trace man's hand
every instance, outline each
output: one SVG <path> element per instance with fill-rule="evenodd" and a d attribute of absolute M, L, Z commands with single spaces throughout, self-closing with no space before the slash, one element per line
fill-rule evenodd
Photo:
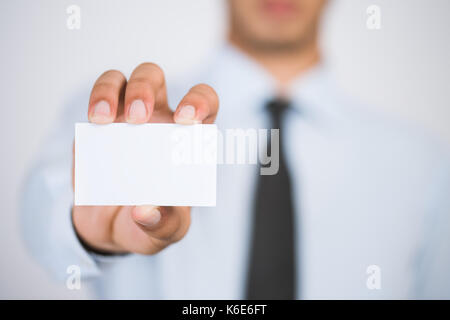
<path fill-rule="evenodd" d="M 90 98 L 88 113 L 89 121 L 98 124 L 106 124 L 114 122 L 124 122 L 139 124 L 150 122 L 191 124 L 198 123 L 213 123 L 218 110 L 218 97 L 214 90 L 206 84 L 200 84 L 192 87 L 183 98 L 174 112 L 168 106 L 164 74 L 160 67 L 151 63 L 143 63 L 134 70 L 128 82 L 121 72 L 113 70 L 106 72 L 99 77 L 93 87 Z M 80 238 L 91 247 L 100 251 L 115 252 L 119 253 L 130 252 L 145 254 L 154 254 L 184 237 L 190 225 L 190 207 L 157 207 L 149 205 L 135 207 L 113 206 L 74 206 L 73 211 L 73 223 Z"/>

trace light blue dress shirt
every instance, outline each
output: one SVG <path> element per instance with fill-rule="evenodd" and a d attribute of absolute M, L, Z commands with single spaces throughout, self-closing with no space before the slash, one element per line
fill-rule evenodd
<path fill-rule="evenodd" d="M 389 299 L 394 298 L 450 298 L 450 153 L 443 145 L 414 128 L 358 105 L 341 92 L 324 66 L 318 66 L 292 83 L 288 93 L 294 105 L 285 120 L 285 149 L 293 180 L 296 217 L 297 258 L 300 275 L 298 282 L 302 299 L 327 298 Z M 79 243 L 71 224 L 70 214 L 73 201 L 71 182 L 72 145 L 75 121 L 86 121 L 88 91 L 70 104 L 64 117 L 44 148 L 28 179 L 22 201 L 22 217 L 25 237 L 33 255 L 58 279 L 65 281 L 69 264 L 81 266 L 82 285 L 89 284 L 96 296 L 103 298 L 184 299 L 235 299 L 244 298 L 250 236 L 253 192 L 258 168 L 254 165 L 222 164 L 218 166 L 217 206 L 210 208 L 193 208 L 191 228 L 185 238 L 154 256 L 131 255 L 118 257 L 101 257 L 86 252 Z M 263 108 L 265 101 L 276 95 L 276 83 L 265 70 L 232 47 L 225 46 L 199 72 L 175 86 L 169 84 L 169 103 L 174 106 L 191 86 L 200 82 L 208 83 L 218 91 L 221 105 L 217 119 L 218 128 L 268 128 L 267 117 Z M 375 289 L 370 284 L 375 275 L 379 285 Z M 376 267 L 376 275 L 370 272 Z"/>

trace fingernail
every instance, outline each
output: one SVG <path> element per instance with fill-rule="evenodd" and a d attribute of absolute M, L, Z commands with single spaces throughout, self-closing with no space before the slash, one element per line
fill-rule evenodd
<path fill-rule="evenodd" d="M 92 117 L 96 120 L 104 120 L 109 118 L 111 114 L 111 109 L 109 103 L 104 100 L 100 100 L 94 107 L 93 115 Z"/>
<path fill-rule="evenodd" d="M 135 215 L 137 222 L 145 226 L 149 227 L 154 226 L 159 222 L 161 218 L 161 214 L 157 207 L 153 206 L 139 206 L 141 207 L 136 207 L 136 215 Z"/>
<path fill-rule="evenodd" d="M 147 111 L 145 105 L 145 103 L 141 100 L 134 100 L 130 106 L 128 119 L 132 122 L 145 122 L 147 119 Z"/>
<path fill-rule="evenodd" d="M 192 124 L 199 123 L 199 121 L 195 119 L 195 109 L 192 105 L 187 105 L 182 107 L 178 113 L 176 120 L 177 123 L 184 124 Z"/>

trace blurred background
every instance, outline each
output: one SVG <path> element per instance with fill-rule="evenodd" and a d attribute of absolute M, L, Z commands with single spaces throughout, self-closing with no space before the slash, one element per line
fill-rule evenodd
<path fill-rule="evenodd" d="M 46 136 L 54 125 L 62 109 L 76 94 L 92 85 L 98 75 L 109 68 L 119 69 L 128 76 L 136 65 L 145 61 L 156 62 L 165 70 L 168 84 L 193 66 L 198 64 L 223 42 L 226 20 L 224 0 L 198 0 L 194 1 L 172 0 L 88 0 L 84 1 L 48 0 L 14 0 L 0 3 L 1 135 L 0 200 L 0 298 L 89 298 L 87 290 L 68 290 L 64 283 L 55 283 L 29 256 L 22 242 L 18 217 L 20 190 L 25 176 Z M 331 0 L 322 30 L 322 42 L 325 58 L 342 87 L 349 93 L 372 108 L 377 108 L 419 125 L 450 144 L 450 18 L 450 0 L 358 0 Z M 365 10 L 371 5 L 377 5 L 381 10 L 381 30 L 370 30 L 366 25 L 368 15 Z M 81 28 L 72 30 L 67 27 L 67 7 L 77 4 L 81 10 Z M 87 108 L 88 101 L 79 108 Z"/>

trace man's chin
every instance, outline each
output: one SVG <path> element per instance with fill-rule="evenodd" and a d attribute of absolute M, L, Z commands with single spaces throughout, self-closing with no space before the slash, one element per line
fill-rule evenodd
<path fill-rule="evenodd" d="M 296 50 L 297 49 L 305 44 L 303 37 L 299 37 L 294 39 L 290 38 L 276 37 L 265 38 L 254 38 L 249 42 L 255 49 L 262 50 L 269 52 L 286 51 Z"/>

